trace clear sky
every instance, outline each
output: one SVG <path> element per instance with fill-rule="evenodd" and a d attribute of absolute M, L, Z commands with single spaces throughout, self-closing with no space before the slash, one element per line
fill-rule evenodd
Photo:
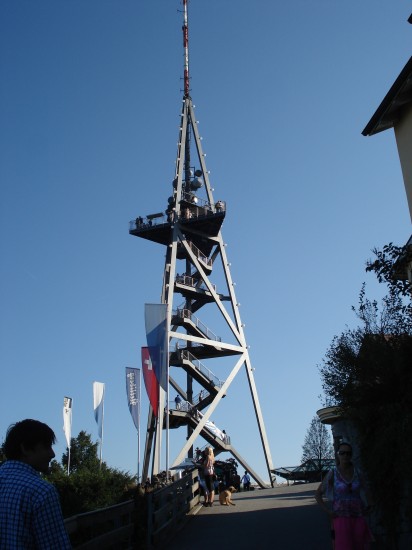
<path fill-rule="evenodd" d="M 164 252 L 161 246 L 128 235 L 128 222 L 137 216 L 163 210 L 171 190 L 182 95 L 183 60 L 180 0 L 3 0 L 0 4 L 0 169 L 1 191 L 0 263 L 1 323 L 0 439 L 11 422 L 31 416 L 49 423 L 59 436 L 56 453 L 59 460 L 65 447 L 62 416 L 63 396 L 73 397 L 73 435 L 84 429 L 98 439 L 93 413 L 92 381 L 106 383 L 103 459 L 111 466 L 136 472 L 137 436 L 126 401 L 125 366 L 140 367 L 140 346 L 145 345 L 144 302 L 158 302 L 162 284 Z M 189 5 L 191 90 L 215 196 L 228 202 L 223 232 L 245 329 L 274 464 L 278 467 L 299 464 L 305 433 L 320 404 L 321 383 L 318 368 L 334 335 L 357 323 L 351 310 L 364 280 L 372 297 L 381 292 L 364 268 L 373 248 L 392 242 L 402 246 L 410 236 L 410 220 L 393 130 L 366 139 L 360 133 L 411 55 L 412 26 L 406 22 L 412 10 L 407 0 L 292 0 L 286 3 L 275 0 L 191 0 Z M 263 477 L 267 477 L 244 371 L 211 419 L 231 436 L 235 446 Z M 142 394 L 142 433 L 146 425 L 147 399 Z M 171 461 L 179 449 L 172 439 Z"/>

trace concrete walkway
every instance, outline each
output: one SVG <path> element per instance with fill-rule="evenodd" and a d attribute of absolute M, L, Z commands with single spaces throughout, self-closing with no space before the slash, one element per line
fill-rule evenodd
<path fill-rule="evenodd" d="M 315 503 L 314 492 L 318 484 L 305 484 L 303 485 L 285 486 L 269 489 L 237 493 L 233 495 L 232 499 L 236 506 L 221 506 L 216 498 L 213 507 L 202 507 L 198 512 L 167 546 L 167 550 L 209 550 L 213 548 L 228 550 L 264 550 L 268 549 L 285 550 L 332 550 L 328 517 Z"/>

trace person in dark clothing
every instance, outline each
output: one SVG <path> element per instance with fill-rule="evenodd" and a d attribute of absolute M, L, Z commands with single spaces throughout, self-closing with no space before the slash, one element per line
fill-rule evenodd
<path fill-rule="evenodd" d="M 36 420 L 26 419 L 9 427 L 3 447 L 4 453 L 7 459 L 0 467 L 0 548 L 10 550 L 52 549 L 67 550 L 71 549 L 70 541 L 65 528 L 58 493 L 54 486 L 42 478 L 39 473 L 49 473 L 49 463 L 55 456 L 52 446 L 56 440 L 53 430 L 45 424 Z"/>

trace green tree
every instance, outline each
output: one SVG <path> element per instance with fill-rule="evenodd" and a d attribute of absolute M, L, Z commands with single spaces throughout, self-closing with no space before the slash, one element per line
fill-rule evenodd
<path fill-rule="evenodd" d="M 135 487 L 135 481 L 129 474 L 116 469 L 102 466 L 102 470 L 93 472 L 87 469 L 81 469 L 72 474 L 68 475 L 61 471 L 55 471 L 48 476 L 50 481 L 55 485 L 59 492 L 64 516 L 69 517 L 73 515 L 110 506 L 131 498 L 132 492 Z"/>
<path fill-rule="evenodd" d="M 81 430 L 76 438 L 71 438 L 70 455 L 70 472 L 73 473 L 81 469 L 86 469 L 90 471 L 95 471 L 99 469 L 100 463 L 98 456 L 98 443 L 93 443 L 92 440 L 91 435 Z M 67 469 L 69 455 L 68 448 L 62 457 L 62 465 Z"/>
<path fill-rule="evenodd" d="M 319 417 L 315 416 L 312 420 L 310 426 L 307 431 L 302 449 L 303 451 L 301 461 L 303 463 L 309 460 L 315 461 L 320 470 L 325 459 L 333 459 L 334 453 L 330 434 L 329 434 L 325 425 L 321 423 Z"/>
<path fill-rule="evenodd" d="M 63 454 L 61 464 L 53 459 L 48 478 L 56 487 L 59 492 L 64 516 L 69 517 L 73 515 L 113 505 L 131 497 L 131 491 L 136 487 L 135 478 L 128 473 L 108 466 L 104 461 L 101 466 L 98 456 L 98 444 L 93 442 L 90 434 L 82 430 L 77 437 L 71 439 L 70 475 L 67 474 L 68 450 Z"/>

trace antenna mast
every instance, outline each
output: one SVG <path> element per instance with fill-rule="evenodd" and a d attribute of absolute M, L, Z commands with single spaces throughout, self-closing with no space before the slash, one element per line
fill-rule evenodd
<path fill-rule="evenodd" d="M 189 51 L 188 44 L 189 40 L 188 31 L 188 0 L 183 0 L 183 4 L 184 22 L 182 27 L 183 33 L 184 58 L 184 97 L 187 98 L 189 97 Z"/>
<path fill-rule="evenodd" d="M 183 0 L 183 11 L 184 17 L 182 29 L 183 33 L 184 61 L 184 102 L 186 103 L 190 101 L 189 88 L 189 44 L 188 21 L 188 0 Z M 185 179 L 185 191 L 190 192 L 191 169 L 190 166 L 191 159 L 190 150 L 190 124 L 188 124 L 186 132 L 187 132 L 185 144 L 185 161 L 184 165 Z"/>

